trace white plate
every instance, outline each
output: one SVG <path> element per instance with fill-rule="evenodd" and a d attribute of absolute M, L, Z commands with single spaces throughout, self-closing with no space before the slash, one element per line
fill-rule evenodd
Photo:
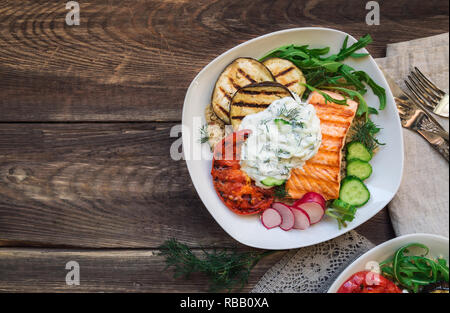
<path fill-rule="evenodd" d="M 409 235 L 401 236 L 386 242 L 370 250 L 357 259 L 340 274 L 328 291 L 330 293 L 336 293 L 340 286 L 352 275 L 360 271 L 366 270 L 366 264 L 372 261 L 381 262 L 392 256 L 398 249 L 410 243 L 420 243 L 426 245 L 430 250 L 428 257 L 436 258 L 438 257 L 442 257 L 449 261 L 449 239 L 441 236 L 429 234 L 411 234 Z"/>
<path fill-rule="evenodd" d="M 239 57 L 248 57 L 259 58 L 274 49 L 287 44 L 308 45 L 314 48 L 331 47 L 330 53 L 338 53 L 347 34 L 340 31 L 323 28 L 297 28 L 271 33 L 244 43 L 222 54 L 205 67 L 196 77 L 191 84 L 186 95 L 183 110 L 183 148 L 189 172 L 199 196 L 210 213 L 223 229 L 236 240 L 248 246 L 265 249 L 292 249 L 316 244 L 337 237 L 367 221 L 387 205 L 399 188 L 403 169 L 403 142 L 400 122 L 392 94 L 382 73 L 372 58 L 349 59 L 345 62 L 356 69 L 365 71 L 380 85 L 386 89 L 387 97 L 387 107 L 372 119 L 382 128 L 379 137 L 380 141 L 386 143 L 374 157 L 371 163 L 373 167 L 373 174 L 366 182 L 372 196 L 368 203 L 358 211 L 354 220 L 347 228 L 339 230 L 336 221 L 327 217 L 321 222 L 304 231 L 294 230 L 286 232 L 278 228 L 270 230 L 265 229 L 259 220 L 259 215 L 245 217 L 234 214 L 224 205 L 215 192 L 210 174 L 212 156 L 206 143 L 202 147 L 196 137 L 202 122 L 205 123 L 204 110 L 209 105 L 213 88 L 218 77 L 227 65 Z M 365 97 L 368 104 L 377 108 L 380 100 L 369 90 Z M 194 160 L 192 156 L 197 149 L 201 149 L 203 155 L 210 159 Z M 349 35 L 349 45 L 357 41 Z M 368 52 L 363 48 L 361 52 Z"/>

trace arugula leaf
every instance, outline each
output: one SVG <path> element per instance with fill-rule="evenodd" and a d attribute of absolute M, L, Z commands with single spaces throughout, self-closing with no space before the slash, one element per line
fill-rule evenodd
<path fill-rule="evenodd" d="M 370 35 L 368 34 L 359 39 L 358 41 L 351 46 L 346 48 L 348 40 L 348 36 L 346 37 L 344 41 L 343 46 L 337 56 L 334 60 L 336 61 L 340 61 L 350 56 L 358 50 L 366 46 L 372 42 L 373 41 Z"/>
<path fill-rule="evenodd" d="M 364 84 L 360 81 L 359 77 L 355 75 L 355 74 L 350 71 L 354 70 L 350 67 L 345 65 L 343 65 L 340 71 L 347 82 L 350 83 L 357 88 L 358 91 L 363 91 L 364 94 L 365 92 L 365 88 Z"/>
<path fill-rule="evenodd" d="M 380 104 L 379 109 L 382 110 L 386 107 L 386 93 L 385 89 L 374 82 L 373 80 L 366 72 L 362 71 L 357 71 L 353 73 L 353 74 L 357 76 L 362 81 L 366 82 L 372 90 L 377 97 L 379 98 Z"/>
<path fill-rule="evenodd" d="M 444 281 L 448 283 L 449 279 L 447 262 L 443 259 L 436 259 L 427 257 L 429 251 L 428 247 L 420 243 L 411 243 L 402 247 L 395 252 L 393 256 L 380 263 L 380 268 L 384 276 L 386 276 L 398 284 L 412 292 L 418 292 L 424 286 L 433 284 Z M 419 247 L 423 252 L 419 254 L 417 250 Z"/>
<path fill-rule="evenodd" d="M 299 60 L 295 59 L 295 54 L 293 59 L 286 58 L 288 59 L 292 62 L 298 67 L 303 70 L 307 70 L 320 69 L 322 68 L 332 73 L 336 73 L 340 68 L 343 64 L 341 63 L 330 60 L 321 60 L 317 58 L 314 57 L 303 60 Z"/>
<path fill-rule="evenodd" d="M 319 93 L 320 94 L 325 98 L 327 104 L 328 103 L 334 103 L 342 105 L 348 105 L 346 99 L 340 100 L 332 97 L 326 93 L 307 84 L 301 83 L 303 85 L 307 87 L 310 91 L 314 91 Z"/>
<path fill-rule="evenodd" d="M 325 47 L 325 48 L 314 49 L 310 49 L 309 52 L 311 54 L 316 56 L 317 57 L 318 57 L 325 54 L 329 53 L 330 49 L 329 47 Z"/>
<path fill-rule="evenodd" d="M 354 53 L 350 55 L 350 57 L 355 58 L 361 58 L 365 57 L 369 55 L 368 53 Z"/>
<path fill-rule="evenodd" d="M 283 46 L 272 51 L 260 59 L 260 62 L 273 57 L 283 58 L 290 61 L 303 71 L 309 86 L 316 88 L 327 86 L 333 86 L 350 90 L 355 88 L 358 94 L 351 93 L 350 97 L 354 98 L 367 93 L 366 84 L 372 89 L 375 95 L 379 98 L 380 104 L 379 109 L 382 110 L 386 107 L 386 94 L 384 88 L 378 85 L 370 78 L 368 74 L 362 71 L 357 71 L 348 65 L 340 62 L 348 57 L 361 58 L 367 56 L 367 53 L 358 53 L 357 51 L 373 41 L 370 35 L 365 35 L 352 45 L 348 47 L 348 35 L 344 40 L 340 51 L 336 54 L 331 55 L 327 57 L 322 57 L 330 52 L 330 47 L 310 49 L 308 45 L 289 45 Z M 364 101 L 360 101 L 361 105 L 359 109 L 358 115 L 362 115 L 369 110 L 366 106 Z M 308 88 L 304 95 L 306 99 L 312 88 Z M 370 111 L 374 114 L 374 110 Z M 328 97 L 325 96 L 328 102 Z"/>
<path fill-rule="evenodd" d="M 366 119 L 368 115 L 369 108 L 365 100 L 361 94 L 357 91 L 341 87 L 327 86 L 322 88 L 336 90 L 343 92 L 347 94 L 353 99 L 358 98 L 359 102 L 358 108 L 356 114 L 359 116 L 363 116 L 361 115 L 366 114 Z"/>
<path fill-rule="evenodd" d="M 379 115 L 377 114 L 379 113 L 378 110 L 372 107 L 369 107 L 368 109 L 368 113 L 371 114 Z"/>

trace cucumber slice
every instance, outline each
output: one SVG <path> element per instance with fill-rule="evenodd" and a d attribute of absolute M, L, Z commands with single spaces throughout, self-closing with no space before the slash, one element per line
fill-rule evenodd
<path fill-rule="evenodd" d="M 339 199 L 351 205 L 356 207 L 360 207 L 367 203 L 370 198 L 370 193 L 368 189 L 364 183 L 358 178 L 354 176 L 348 176 L 342 181 L 340 190 L 340 194 Z"/>
<path fill-rule="evenodd" d="M 278 119 L 274 119 L 275 124 L 277 124 L 277 126 L 287 125 L 291 124 L 289 122 L 281 118 L 276 118 Z"/>
<path fill-rule="evenodd" d="M 363 161 L 359 159 L 351 159 L 347 164 L 347 175 L 350 176 L 354 176 L 362 180 L 364 180 L 370 177 L 372 173 L 372 169 L 371 165 L 367 162 Z"/>
<path fill-rule="evenodd" d="M 284 184 L 285 180 L 281 179 L 277 179 L 272 177 L 268 177 L 263 180 L 260 182 L 264 185 L 269 187 L 274 186 L 282 186 L 280 185 Z"/>
<path fill-rule="evenodd" d="M 347 160 L 357 159 L 368 162 L 372 159 L 372 154 L 362 143 L 355 141 L 353 141 L 347 145 Z"/>

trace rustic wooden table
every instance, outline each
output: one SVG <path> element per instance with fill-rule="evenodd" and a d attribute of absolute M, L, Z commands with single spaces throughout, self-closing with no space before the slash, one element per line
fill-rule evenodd
<path fill-rule="evenodd" d="M 358 37 L 370 32 L 375 41 L 368 49 L 376 57 L 384 57 L 386 44 L 443 33 L 449 30 L 449 1 L 416 0 L 381 1 L 381 26 L 367 26 L 365 0 L 252 1 L 232 0 L 125 1 L 113 0 L 81 1 L 81 26 L 67 26 L 65 1 L 25 1 L 0 1 L 0 247 L 0 291 L 50 292 L 63 291 L 75 292 L 88 291 L 184 292 L 207 291 L 205 276 L 198 275 L 189 280 L 174 279 L 156 250 L 165 239 L 173 237 L 193 247 L 233 247 L 249 250 L 229 237 L 211 217 L 196 194 L 183 161 L 171 161 L 168 149 L 175 139 L 169 136 L 170 127 L 180 122 L 183 99 L 188 86 L 198 71 L 218 55 L 238 44 L 263 34 L 292 27 L 321 26 L 339 29 Z M 356 230 L 377 244 L 394 236 L 386 209 Z M 247 290 L 285 253 L 280 251 L 266 258 L 254 269 Z M 81 269 L 81 286 L 67 286 L 65 264 L 71 260 L 79 262 Z"/>

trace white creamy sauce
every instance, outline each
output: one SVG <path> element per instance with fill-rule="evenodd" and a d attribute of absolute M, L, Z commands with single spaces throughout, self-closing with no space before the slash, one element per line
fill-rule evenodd
<path fill-rule="evenodd" d="M 312 104 L 303 103 L 296 95 L 295 99 L 288 97 L 274 101 L 266 110 L 245 117 L 240 126 L 241 130 L 249 128 L 252 132 L 242 147 L 241 158 L 241 169 L 245 171 L 249 177 L 255 181 L 256 185 L 265 188 L 271 188 L 261 183 L 267 179 L 288 180 L 292 168 L 302 168 L 305 162 L 311 158 L 317 153 L 322 141 L 320 121 Z"/>

